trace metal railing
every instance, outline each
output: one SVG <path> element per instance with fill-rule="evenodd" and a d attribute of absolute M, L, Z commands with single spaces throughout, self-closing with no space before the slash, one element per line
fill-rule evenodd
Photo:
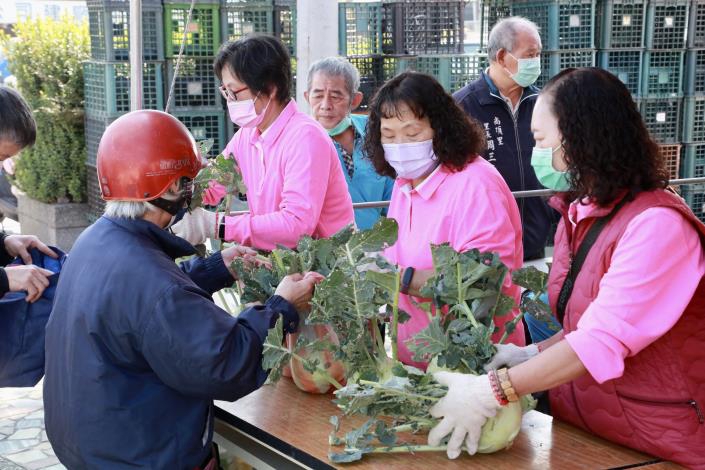
<path fill-rule="evenodd" d="M 549 189 L 545 189 L 544 190 L 512 191 L 513 196 L 518 199 L 522 198 L 552 196 L 555 192 Z M 389 201 L 375 201 L 371 202 L 355 203 L 353 205 L 353 209 L 380 208 L 385 208 L 389 206 Z M 697 178 L 687 178 L 670 180 L 668 185 L 677 186 L 688 184 L 696 184 L 705 183 L 705 177 L 699 177 Z M 231 216 L 235 216 L 250 213 L 246 210 L 241 211 L 233 211 L 228 214 Z"/>

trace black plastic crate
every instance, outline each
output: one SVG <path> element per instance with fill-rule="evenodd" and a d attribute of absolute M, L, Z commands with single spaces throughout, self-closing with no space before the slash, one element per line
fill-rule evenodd
<path fill-rule="evenodd" d="M 660 143 L 681 143 L 681 124 L 682 98 L 643 98 L 640 104 L 640 110 L 646 126 L 654 138 Z"/>
<path fill-rule="evenodd" d="M 694 49 L 686 51 L 686 61 L 684 83 L 684 88 L 686 95 L 692 96 L 705 94 L 705 49 Z"/>
<path fill-rule="evenodd" d="M 512 3 L 512 15 L 527 17 L 539 26 L 543 49 L 554 51 L 569 49 L 591 49 L 595 47 L 595 0 L 560 0 L 537 2 L 530 0 L 517 0 Z"/>
<path fill-rule="evenodd" d="M 167 59 L 179 54 L 180 48 L 184 38 L 184 34 L 186 30 L 186 39 L 183 54 L 193 56 L 212 56 L 217 53 L 220 43 L 220 19 L 218 2 L 212 3 L 197 3 L 192 12 L 191 20 L 187 23 L 190 4 L 186 3 L 164 3 L 164 22 L 165 52 Z"/>
<path fill-rule="evenodd" d="M 209 157 L 215 157 L 223 150 L 226 144 L 227 131 L 225 123 L 225 112 L 218 109 L 210 111 L 175 111 L 170 113 L 179 119 L 189 130 L 196 141 L 201 141 L 209 139 L 213 139 L 214 143 L 209 153 Z"/>
<path fill-rule="evenodd" d="M 687 19 L 690 0 L 650 0 L 648 8 L 647 21 L 645 30 L 646 34 L 646 42 L 645 44 L 648 49 L 679 49 L 684 48 L 687 25 Z"/>
<path fill-rule="evenodd" d="M 85 62 L 83 66 L 84 76 L 84 96 L 86 112 L 93 116 L 110 117 L 115 117 L 130 110 L 130 64 L 126 62 Z M 163 62 L 145 62 L 143 66 L 142 108 L 147 109 L 154 109 L 163 110 L 164 106 Z"/>
<path fill-rule="evenodd" d="M 643 53 L 642 49 L 631 50 L 627 49 L 611 49 L 598 51 L 598 63 L 600 67 L 609 71 L 619 78 L 627 87 L 634 96 L 640 96 L 643 59 Z"/>
<path fill-rule="evenodd" d="M 689 21 L 687 37 L 687 46 L 690 48 L 705 48 L 705 0 L 692 0 L 689 15 Z"/>
<path fill-rule="evenodd" d="M 509 0 L 487 0 L 480 3 L 481 17 L 480 46 L 481 50 L 486 50 L 488 44 L 490 30 L 501 20 L 511 16 L 511 6 Z"/>
<path fill-rule="evenodd" d="M 695 184 L 691 185 L 684 185 L 680 187 L 681 193 L 693 212 L 699 220 L 705 223 L 705 184 Z"/>
<path fill-rule="evenodd" d="M 683 129 L 683 141 L 687 143 L 705 142 L 705 96 L 701 97 L 689 97 L 684 100 Z"/>
<path fill-rule="evenodd" d="M 296 0 L 275 0 L 274 9 L 274 16 L 273 21 L 274 35 L 280 39 L 288 48 L 291 55 L 296 55 L 296 33 L 297 29 L 296 4 Z"/>
<path fill-rule="evenodd" d="M 409 61 L 415 59 L 405 56 L 377 55 L 369 55 L 365 56 L 350 56 L 346 58 L 358 71 L 360 75 L 360 86 L 359 91 L 363 93 L 363 100 L 358 110 L 366 110 L 368 106 L 369 101 L 378 89 L 388 80 L 392 78 L 399 72 L 410 68 Z"/>
<path fill-rule="evenodd" d="M 684 50 L 652 50 L 644 52 L 644 67 L 642 95 L 678 96 L 682 96 L 683 90 Z"/>
<path fill-rule="evenodd" d="M 631 49 L 644 47 L 644 29 L 646 17 L 648 0 L 604 0 L 598 3 L 597 39 L 599 47 L 605 49 L 627 48 Z"/>
<path fill-rule="evenodd" d="M 274 10 L 271 3 L 268 5 L 254 6 L 234 4 L 225 4 L 220 8 L 222 40 L 227 41 L 236 40 L 248 34 L 254 33 L 273 34 L 274 30 L 273 22 L 274 16 Z"/>
<path fill-rule="evenodd" d="M 681 168 L 681 176 L 684 178 L 696 178 L 705 177 L 705 143 L 699 143 L 695 144 L 686 144 L 683 153 L 683 164 Z"/>
<path fill-rule="evenodd" d="M 173 90 L 172 100 L 169 106 L 176 110 L 185 109 L 211 109 L 224 106 L 224 101 L 219 90 L 219 82 L 212 69 L 213 58 L 205 58 L 183 57 L 180 64 Z M 176 59 L 167 61 L 168 76 L 167 89 L 170 89 L 174 75 L 176 63 Z"/>
<path fill-rule="evenodd" d="M 88 3 L 89 32 L 91 44 L 91 57 L 96 60 L 113 61 L 129 60 L 129 5 L 127 1 L 123 2 L 116 1 L 104 2 L 94 1 Z M 142 23 L 143 59 L 151 61 L 161 60 L 164 58 L 163 39 L 162 6 L 157 2 L 143 2 L 142 11 Z"/>
<path fill-rule="evenodd" d="M 463 52 L 464 32 L 464 15 L 465 1 L 449 1 L 405 0 L 404 2 L 396 5 L 396 16 L 401 8 L 401 31 L 395 31 L 395 52 L 401 54 L 450 54 Z M 401 47 L 398 46 L 401 39 Z"/>
<path fill-rule="evenodd" d="M 385 53 L 394 53 L 396 49 L 395 44 L 395 37 L 400 28 L 394 24 L 402 19 L 392 13 L 396 11 L 396 4 L 379 2 L 339 2 L 339 53 L 343 56 L 367 56 Z"/>

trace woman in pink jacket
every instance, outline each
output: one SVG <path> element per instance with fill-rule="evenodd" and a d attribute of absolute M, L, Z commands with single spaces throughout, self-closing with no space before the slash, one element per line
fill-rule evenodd
<path fill-rule="evenodd" d="M 444 419 L 428 436 L 432 446 L 449 433 L 448 456 L 457 458 L 463 444 L 470 454 L 476 451 L 481 425 L 502 406 L 525 394 L 549 389 L 551 412 L 556 417 L 612 441 L 693 468 L 705 468 L 705 246 L 705 229 L 682 199 L 665 188 L 668 176 L 657 144 L 651 138 L 626 86 L 615 76 L 598 68 L 564 70 L 546 85 L 536 103 L 531 126 L 537 143 L 531 161 L 542 184 L 562 192 L 551 203 L 563 216 L 556 235 L 554 256 L 548 287 L 550 306 L 564 327 L 561 332 L 541 343 L 525 347 L 501 346 L 482 377 L 451 373 L 438 373 L 435 378 L 449 387 L 448 393 L 431 412 Z M 495 371 L 494 366 L 510 367 Z"/>
<path fill-rule="evenodd" d="M 286 48 L 276 37 L 255 35 L 224 44 L 214 62 L 214 71 L 222 83 L 221 91 L 227 102 L 230 119 L 240 128 L 222 153 L 236 160 L 246 187 L 250 213 L 233 217 L 225 216 L 199 208 L 185 215 L 181 221 L 172 227 L 174 233 L 194 244 L 202 243 L 208 238 L 230 241 L 257 248 L 271 250 L 280 245 L 294 247 L 302 236 L 327 237 L 354 222 L 352 203 L 336 150 L 326 132 L 313 118 L 299 111 L 295 102 L 290 98 L 291 62 Z M 217 185 L 211 185 L 208 192 L 217 192 Z"/>
<path fill-rule="evenodd" d="M 405 342 L 429 324 L 428 314 L 415 303 L 430 301 L 415 296 L 432 272 L 431 244 L 450 243 L 458 252 L 473 249 L 488 252 L 497 252 L 503 262 L 511 270 L 521 267 L 523 257 L 521 225 L 517 204 L 506 184 L 493 165 L 478 156 L 485 146 L 484 132 L 478 122 L 469 119 L 433 77 L 415 72 L 405 72 L 386 83 L 371 102 L 365 147 L 378 174 L 396 178 L 387 215 L 399 223 L 398 241 L 383 253 L 387 260 L 403 268 L 400 308 L 412 316 L 410 320 L 399 325 L 398 336 L 399 359 L 403 362 L 426 368 L 424 364 L 414 362 Z M 519 291 L 508 276 L 505 280 L 504 292 L 518 300 Z M 509 338 L 514 344 L 524 345 L 523 328 L 518 328 Z M 515 313 L 501 318 L 500 328 L 514 317 Z"/>

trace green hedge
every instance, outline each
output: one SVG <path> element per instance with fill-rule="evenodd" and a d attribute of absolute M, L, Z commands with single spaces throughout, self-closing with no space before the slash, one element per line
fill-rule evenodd
<path fill-rule="evenodd" d="M 24 150 L 18 160 L 15 183 L 32 198 L 45 202 L 82 202 L 86 199 L 84 126 L 83 121 L 83 79 L 82 62 L 89 58 L 89 39 L 87 23 L 78 24 L 69 16 L 57 21 L 49 19 L 31 20 L 17 24 L 15 28 L 16 38 L 2 37 L 2 44 L 7 54 L 10 70 L 16 76 L 18 89 L 33 109 L 37 125 L 37 142 L 32 148 Z"/>

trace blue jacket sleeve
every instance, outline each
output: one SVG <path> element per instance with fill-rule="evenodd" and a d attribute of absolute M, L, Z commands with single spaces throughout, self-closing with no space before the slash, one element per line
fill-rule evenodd
<path fill-rule="evenodd" d="M 182 262 L 180 265 L 181 270 L 200 288 L 212 295 L 214 293 L 224 288 L 230 287 L 234 284 L 234 279 L 224 263 L 221 252 L 217 252 L 206 258 L 194 257 L 190 260 Z"/>
<path fill-rule="evenodd" d="M 273 327 L 280 314 L 284 315 L 286 325 L 295 329 L 298 324 L 298 315 L 291 304 L 279 296 L 272 296 L 265 305 L 249 308 L 237 317 L 232 317 L 218 307 L 196 287 L 174 286 L 162 295 L 144 325 L 141 348 L 143 356 L 160 379 L 170 387 L 186 395 L 202 398 L 233 401 L 259 388 L 266 381 L 267 373 L 261 367 L 263 344 L 269 328 Z"/>
<path fill-rule="evenodd" d="M 387 201 L 391 200 L 392 193 L 394 185 L 394 179 L 386 177 L 384 183 L 385 185 L 383 195 L 383 201 Z M 381 212 L 382 215 L 385 216 L 387 215 L 388 208 L 384 208 Z"/>

